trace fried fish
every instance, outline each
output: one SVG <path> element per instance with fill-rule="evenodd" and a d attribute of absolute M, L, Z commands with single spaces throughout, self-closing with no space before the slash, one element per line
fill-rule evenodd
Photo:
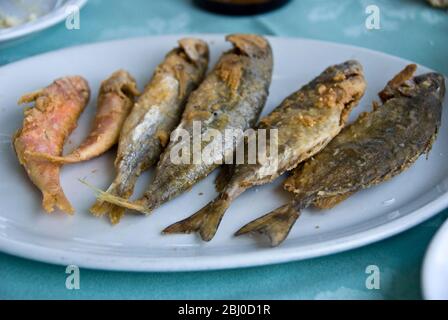
<path fill-rule="evenodd" d="M 125 121 L 120 135 L 118 149 L 115 164 L 117 175 L 107 192 L 126 199 L 132 195 L 136 181 L 140 174 L 158 161 L 159 157 L 169 140 L 170 133 L 178 124 L 188 97 L 193 90 L 200 84 L 204 77 L 208 66 L 209 56 L 209 50 L 207 44 L 202 40 L 191 38 L 179 40 L 179 46 L 168 53 L 164 60 L 157 68 L 151 80 L 134 106 L 130 114 Z M 100 200 L 95 203 L 91 209 L 92 214 L 99 216 L 108 213 L 112 224 L 117 224 L 124 213 L 124 208 Z"/>
<path fill-rule="evenodd" d="M 46 88 L 25 95 L 19 100 L 19 104 L 36 102 L 34 107 L 27 109 L 24 114 L 23 127 L 13 136 L 13 145 L 20 163 L 26 170 L 29 177 L 42 193 L 43 197 L 42 205 L 44 210 L 50 213 L 56 207 L 65 212 L 72 214 L 74 210 L 64 193 L 60 184 L 59 174 L 61 165 L 49 161 L 34 157 L 32 153 L 43 153 L 55 156 L 61 156 L 66 137 L 76 128 L 78 119 L 88 102 L 90 95 L 90 90 L 86 80 L 78 76 L 59 78 Z"/>
<path fill-rule="evenodd" d="M 252 232 L 264 234 L 269 238 L 273 247 L 283 242 L 300 214 L 300 210 L 314 205 L 320 208 L 331 208 L 357 191 L 368 188 L 390 179 L 410 167 L 420 155 L 429 152 L 434 141 L 441 123 L 442 103 L 445 92 L 444 76 L 436 73 L 429 73 L 412 78 L 416 65 L 410 65 L 391 80 L 379 95 L 383 104 L 374 104 L 374 109 L 369 113 L 364 113 L 351 125 L 346 128 L 321 152 L 301 167 L 296 169 L 294 173 L 284 184 L 285 189 L 294 193 L 293 201 L 242 227 L 235 235 L 240 235 Z"/>
<path fill-rule="evenodd" d="M 227 143 L 213 157 L 212 161 L 194 161 L 194 144 L 189 153 L 184 147 L 191 145 L 191 139 L 187 141 L 179 138 L 185 135 L 193 139 L 200 138 L 199 153 L 210 147 L 215 141 L 209 137 L 213 132 L 224 135 L 225 130 L 231 130 L 237 133 L 234 138 L 236 144 L 243 139 L 243 131 L 254 126 L 265 104 L 272 75 L 273 60 L 271 47 L 267 40 L 260 36 L 248 34 L 234 34 L 227 37 L 234 47 L 223 54 L 212 71 L 189 99 L 180 124 L 173 133 L 170 143 L 161 158 L 156 168 L 155 178 L 141 199 L 132 202 L 112 196 L 107 193 L 99 192 L 99 199 L 147 214 L 164 203 L 188 190 L 196 183 L 204 178 L 220 165 L 220 161 L 233 154 L 235 147 L 235 143 Z M 173 161 L 173 155 L 177 154 L 179 150 L 185 152 L 187 161 L 179 163 Z M 202 128 L 195 132 L 195 126 Z"/>
<path fill-rule="evenodd" d="M 312 156 L 326 146 L 342 129 L 353 107 L 358 104 L 365 91 L 366 85 L 363 74 L 362 66 L 357 61 L 348 61 L 344 63 L 329 67 L 320 75 L 308 84 L 288 97 L 270 114 L 261 120 L 257 129 L 278 130 L 278 150 L 275 171 L 270 167 L 274 164 L 270 161 L 259 161 L 255 164 L 244 163 L 235 166 L 233 174 L 228 184 L 216 199 L 190 217 L 166 228 L 163 233 L 185 233 L 198 232 L 203 240 L 208 241 L 214 237 L 221 220 L 227 209 L 234 200 L 246 190 L 254 186 L 269 183 L 287 171 L 295 168 L 298 164 Z M 266 149 L 271 149 L 269 138 Z M 261 131 L 256 131 L 257 136 Z"/>
<path fill-rule="evenodd" d="M 108 151 L 111 147 L 117 143 L 122 127 L 134 104 L 134 97 L 139 94 L 135 80 L 129 73 L 123 70 L 118 70 L 102 83 L 98 96 L 98 106 L 93 125 L 90 133 L 84 141 L 74 150 L 69 154 L 61 157 L 45 154 L 34 154 L 32 156 L 41 157 L 50 161 L 62 164 L 86 161 L 99 156 Z"/>

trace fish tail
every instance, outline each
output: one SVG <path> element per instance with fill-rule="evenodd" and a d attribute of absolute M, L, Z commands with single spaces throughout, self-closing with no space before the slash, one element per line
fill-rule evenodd
<path fill-rule="evenodd" d="M 91 207 L 89 210 L 94 216 L 99 217 L 103 216 L 106 213 L 110 211 L 110 206 L 112 206 L 108 203 L 100 200 L 96 200 L 96 201 Z"/>
<path fill-rule="evenodd" d="M 90 209 L 90 211 L 93 215 L 97 217 L 101 217 L 106 214 L 108 214 L 109 219 L 112 225 L 115 225 L 119 223 L 124 215 L 126 210 L 126 208 L 109 203 L 102 200 L 97 200 L 94 204 Z"/>
<path fill-rule="evenodd" d="M 118 224 L 123 216 L 124 216 L 125 212 L 126 209 L 122 207 L 114 205 L 111 205 L 111 208 L 109 212 L 109 218 L 110 222 L 114 225 Z"/>
<path fill-rule="evenodd" d="M 119 207 L 126 208 L 132 210 L 138 211 L 147 214 L 151 213 L 150 212 L 145 206 L 138 201 L 133 202 L 128 199 L 127 199 L 107 193 L 108 192 L 100 191 L 102 192 L 98 192 L 97 198 L 102 201 L 104 201 Z"/>
<path fill-rule="evenodd" d="M 268 237 L 272 246 L 277 246 L 283 242 L 286 238 L 295 222 L 300 215 L 300 212 L 294 208 L 294 206 L 288 204 L 281 207 L 249 223 L 244 226 L 235 233 L 236 236 L 255 232 L 264 235 Z"/>
<path fill-rule="evenodd" d="M 93 216 L 100 217 L 111 211 L 114 205 L 111 204 L 107 202 L 97 199 L 94 204 L 93 204 L 89 210 Z M 107 190 L 107 192 L 114 194 L 115 194 L 116 190 L 116 184 L 114 183 L 113 182 Z M 91 185 L 84 183 L 89 186 Z M 96 191 L 96 188 L 93 189 Z M 81 182 L 85 183 L 82 181 L 81 181 Z"/>
<path fill-rule="evenodd" d="M 141 212 L 147 214 L 151 213 L 150 212 L 141 201 L 137 201 L 133 202 L 127 199 L 111 194 L 91 185 L 83 180 L 79 181 L 84 184 L 93 190 L 94 190 L 97 195 L 97 200 L 100 202 L 106 202 L 114 205 L 133 210 Z M 102 205 L 99 205 L 99 208 L 103 208 Z M 97 206 L 95 204 L 92 208 Z"/>
<path fill-rule="evenodd" d="M 69 214 L 72 215 L 75 211 L 61 189 L 60 189 L 55 192 L 51 192 L 45 191 L 43 193 L 43 198 L 42 205 L 45 211 L 49 213 L 53 212 L 55 207 L 59 208 L 60 210 Z"/>
<path fill-rule="evenodd" d="M 210 203 L 200 210 L 188 218 L 171 225 L 163 230 L 163 234 L 184 233 L 188 233 L 197 232 L 204 241 L 210 241 L 216 233 L 223 216 L 231 202 L 227 199 L 219 198 Z"/>

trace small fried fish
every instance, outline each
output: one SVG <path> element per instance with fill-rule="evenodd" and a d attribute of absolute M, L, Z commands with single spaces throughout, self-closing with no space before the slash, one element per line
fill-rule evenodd
<path fill-rule="evenodd" d="M 179 46 L 168 53 L 164 60 L 157 68 L 151 80 L 134 106 L 130 114 L 125 121 L 120 135 L 118 149 L 115 164 L 117 175 L 107 192 L 114 195 L 127 199 L 132 195 L 136 181 L 140 174 L 157 162 L 161 153 L 168 143 L 171 131 L 178 125 L 188 97 L 193 90 L 200 84 L 204 77 L 208 66 L 209 56 L 209 50 L 207 44 L 202 40 L 191 38 L 179 40 Z M 118 223 L 123 214 L 125 209 L 100 200 L 95 203 L 91 209 L 92 214 L 99 216 L 108 213 L 112 224 Z"/>
<path fill-rule="evenodd" d="M 221 220 L 227 209 L 236 198 L 246 190 L 254 186 L 270 183 L 285 172 L 294 168 L 300 163 L 312 156 L 326 146 L 342 129 L 353 107 L 358 104 L 365 91 L 366 85 L 363 74 L 362 66 L 357 61 L 347 61 L 347 62 L 327 68 L 324 72 L 308 84 L 288 97 L 270 114 L 261 120 L 258 129 L 278 129 L 278 142 L 277 163 L 274 170 L 272 161 L 259 161 L 255 164 L 247 163 L 236 165 L 230 181 L 218 197 L 202 209 L 190 217 L 166 228 L 163 233 L 185 233 L 198 232 L 203 240 L 208 241 L 214 237 Z M 268 138 L 266 149 L 271 150 L 270 140 Z M 260 131 L 256 131 L 258 137 Z"/>
<path fill-rule="evenodd" d="M 78 76 L 59 78 L 46 88 L 25 95 L 19 100 L 19 104 L 35 102 L 35 106 L 25 111 L 23 126 L 13 137 L 13 144 L 20 164 L 24 166 L 29 177 L 42 193 L 43 197 L 42 205 L 44 210 L 49 213 L 54 211 L 54 206 L 69 214 L 75 211 L 67 199 L 61 187 L 59 177 L 61 165 L 45 160 L 33 157 L 32 153 L 43 153 L 55 156 L 61 156 L 66 137 L 76 128 L 78 119 L 88 102 L 90 95 L 90 90 L 86 80 Z"/>
<path fill-rule="evenodd" d="M 41 157 L 44 159 L 62 164 L 86 161 L 99 156 L 108 151 L 111 147 L 117 143 L 122 127 L 134 104 L 134 97 L 139 94 L 136 83 L 132 76 L 127 72 L 123 70 L 119 70 L 114 73 L 106 80 L 102 84 L 98 96 L 98 106 L 92 129 L 90 133 L 80 146 L 64 157 L 59 157 L 46 154 L 32 154 L 36 157 Z"/>
<path fill-rule="evenodd" d="M 221 164 L 228 155 L 232 155 L 235 149 L 235 144 L 243 140 L 243 131 L 255 125 L 266 101 L 271 80 L 273 63 L 272 51 L 268 41 L 260 36 L 248 34 L 235 34 L 227 36 L 227 40 L 233 44 L 234 48 L 223 54 L 212 71 L 196 91 L 190 97 L 180 124 L 173 134 L 169 145 L 161 157 L 156 169 L 155 178 L 141 199 L 131 202 L 115 197 L 103 192 L 99 192 L 99 200 L 106 201 L 148 214 L 155 208 L 186 191 L 209 174 Z M 232 130 L 236 133 L 235 137 L 235 143 L 228 143 L 214 154 L 211 160 L 201 159 L 197 162 L 194 161 L 194 140 L 198 138 L 201 142 L 198 148 L 201 153 L 215 143 L 209 136 L 213 133 L 224 135 L 226 130 Z M 171 156 L 185 152 L 187 156 L 185 162 L 177 163 Z M 185 135 L 191 139 L 180 139 Z M 195 126 L 201 129 L 195 131 Z M 190 151 L 185 148 L 191 146 Z"/>
<path fill-rule="evenodd" d="M 252 232 L 264 234 L 269 238 L 272 246 L 276 246 L 283 242 L 300 214 L 300 210 L 312 205 L 322 208 L 331 208 L 357 191 L 368 188 L 390 179 L 407 169 L 423 154 L 429 152 L 434 141 L 441 123 L 442 103 L 445 92 L 444 76 L 436 73 L 429 73 L 412 78 L 417 66 L 410 65 L 392 80 L 380 94 L 383 105 L 374 104 L 373 112 L 363 114 L 351 125 L 346 128 L 321 152 L 301 167 L 296 169 L 294 173 L 284 184 L 285 189 L 295 194 L 293 201 L 246 225 L 235 234 L 240 235 Z"/>

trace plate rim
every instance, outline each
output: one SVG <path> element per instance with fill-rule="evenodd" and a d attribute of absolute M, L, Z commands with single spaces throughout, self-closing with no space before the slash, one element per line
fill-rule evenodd
<path fill-rule="evenodd" d="M 435 200 L 413 212 L 388 223 L 349 235 L 319 243 L 319 249 L 316 244 L 303 246 L 299 252 L 295 247 L 285 248 L 281 246 L 276 248 L 261 248 L 251 252 L 238 253 L 224 255 L 227 262 L 223 265 L 221 257 L 213 256 L 208 256 L 198 258 L 194 257 L 181 257 L 183 262 L 179 263 L 179 257 L 164 257 L 160 259 L 152 257 L 145 258 L 128 256 L 115 257 L 108 255 L 100 255 L 87 252 L 80 253 L 73 251 L 66 251 L 0 237 L 0 251 L 15 256 L 40 262 L 67 266 L 73 264 L 81 268 L 96 270 L 144 272 L 176 272 L 221 270 L 262 266 L 291 262 L 326 256 L 362 247 L 388 238 L 410 229 L 436 215 L 448 206 L 448 193 L 445 193 Z M 276 254 L 272 255 L 274 249 Z"/>
<path fill-rule="evenodd" d="M 116 256 L 86 252 L 67 251 L 1 237 L 0 238 L 0 251 L 12 255 L 41 262 L 59 265 L 68 265 L 73 263 L 82 268 L 115 271 L 160 272 L 173 272 L 219 270 L 251 267 L 296 261 L 324 256 L 361 247 L 390 237 L 407 230 L 438 214 L 444 209 L 448 207 L 448 190 L 432 201 L 406 215 L 384 224 L 335 239 L 322 242 L 317 245 L 305 245 L 299 251 L 294 247 L 260 248 L 250 252 L 237 253 L 224 255 L 227 263 L 223 264 L 222 257 L 212 256 L 206 256 L 199 259 L 195 257 L 183 257 L 180 263 L 178 257 L 165 257 L 161 258 L 150 257 Z M 131 41 L 154 41 L 162 38 L 166 40 L 177 39 L 187 36 L 196 36 L 209 39 L 218 38 L 222 39 L 226 34 L 192 33 L 183 34 L 158 35 L 109 40 L 66 47 L 33 56 L 1 66 L 0 70 L 12 68 L 17 64 L 24 63 L 47 56 L 62 54 L 66 51 L 87 47 Z M 269 40 L 300 41 L 343 47 L 368 52 L 402 62 L 413 63 L 407 59 L 371 49 L 343 43 L 297 37 L 286 37 L 266 36 Z M 179 263 L 172 263 L 175 259 Z"/>
<path fill-rule="evenodd" d="M 60 7 L 40 17 L 34 21 L 22 24 L 15 27 L 5 29 L 0 31 L 0 43 L 21 38 L 25 36 L 33 34 L 53 26 L 66 19 L 65 8 L 69 5 L 73 5 L 77 6 L 81 9 L 87 2 L 87 0 L 67 0 L 67 2 Z"/>
<path fill-rule="evenodd" d="M 442 300 L 448 298 L 445 296 L 438 296 L 434 291 L 432 287 L 430 279 L 433 278 L 434 274 L 433 270 L 435 257 L 440 250 L 441 242 L 447 238 L 448 238 L 448 221 L 447 219 L 437 231 L 431 240 L 428 248 L 424 256 L 421 273 L 421 285 L 423 298 L 427 300 Z"/>

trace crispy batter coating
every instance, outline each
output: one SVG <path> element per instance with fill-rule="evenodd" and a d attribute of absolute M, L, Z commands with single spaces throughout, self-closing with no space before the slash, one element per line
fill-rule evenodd
<path fill-rule="evenodd" d="M 226 38 L 234 47 L 222 55 L 214 68 L 207 76 L 196 91 L 191 94 L 181 121 L 165 151 L 162 155 L 157 166 L 154 180 L 141 199 L 132 202 L 112 196 L 106 193 L 100 193 L 99 198 L 127 208 L 147 213 L 173 198 L 188 190 L 196 183 L 203 179 L 220 165 L 216 162 L 208 163 L 201 160 L 199 164 L 192 161 L 193 151 L 188 154 L 191 158 L 189 163 L 173 163 L 171 153 L 181 149 L 185 143 L 179 136 L 182 129 L 189 133 L 189 137 L 200 134 L 205 138 L 209 132 L 216 130 L 223 134 L 228 129 L 241 129 L 241 134 L 234 138 L 236 142 L 240 141 L 243 136 L 242 131 L 254 126 L 263 108 L 268 95 L 268 89 L 271 81 L 273 64 L 271 48 L 267 40 L 260 36 L 244 34 L 234 34 Z M 230 144 L 223 147 L 220 153 L 215 156 L 217 160 L 224 160 L 226 156 L 234 152 L 234 144 Z M 204 139 L 200 147 L 201 152 L 213 142 Z M 194 124 L 200 123 L 203 133 L 193 132 Z"/>
<path fill-rule="evenodd" d="M 410 167 L 421 155 L 429 152 L 434 141 L 441 123 L 442 103 L 445 92 L 444 76 L 436 73 L 430 73 L 411 78 L 416 66 L 412 65 L 406 68 L 390 82 L 380 94 L 384 104 L 375 106 L 370 113 L 364 113 L 352 124 L 346 128 L 321 152 L 294 172 L 284 183 L 285 189 L 295 194 L 292 202 L 246 225 L 238 231 L 237 235 L 254 232 L 266 235 L 274 247 L 284 241 L 299 215 L 299 210 L 314 204 L 321 208 L 330 208 L 344 200 L 357 191 L 368 188 L 390 179 Z"/>
<path fill-rule="evenodd" d="M 230 204 L 242 193 L 253 186 L 269 183 L 278 177 L 286 171 L 290 170 L 322 149 L 337 135 L 344 126 L 350 112 L 363 96 L 366 85 L 363 75 L 362 67 L 357 61 L 347 61 L 347 62 L 327 68 L 322 74 L 305 86 L 285 99 L 274 111 L 260 121 L 259 129 L 278 129 L 278 162 L 275 167 L 270 161 L 236 165 L 232 170 L 224 169 L 227 179 L 223 173 L 218 180 L 218 188 L 223 189 L 216 199 L 190 217 L 172 225 L 165 229 L 164 233 L 187 233 L 198 232 L 203 240 L 208 241 L 214 237 L 221 220 Z M 270 140 L 268 139 L 266 149 L 270 151 Z M 222 186 L 224 180 L 228 180 L 227 187 Z M 229 174 L 231 170 L 231 178 Z"/>
<path fill-rule="evenodd" d="M 90 91 L 86 80 L 78 76 L 60 78 L 44 89 L 25 95 L 19 100 L 19 104 L 36 102 L 34 107 L 25 110 L 23 126 L 13 137 L 13 144 L 19 160 L 24 167 L 29 177 L 42 193 L 43 197 L 42 205 L 44 210 L 50 213 L 56 207 L 65 212 L 70 213 L 75 211 L 67 199 L 60 185 L 59 176 L 61 165 L 46 160 L 33 157 L 32 153 L 42 153 L 54 156 L 60 156 L 62 152 L 64 143 L 69 134 L 76 128 L 78 119 L 87 104 L 90 95 Z"/>
<path fill-rule="evenodd" d="M 170 133 L 178 124 L 189 95 L 203 80 L 208 66 L 209 56 L 209 50 L 207 45 L 204 41 L 193 38 L 186 38 L 179 41 L 179 46 L 169 52 L 162 63 L 157 67 L 152 78 L 137 101 L 123 125 L 120 136 L 115 164 L 117 175 L 108 190 L 109 193 L 127 199 L 132 195 L 136 181 L 140 174 L 156 163 L 169 140 Z M 91 209 L 92 214 L 99 216 L 107 213 L 112 223 L 116 225 L 124 214 L 125 208 L 98 200 Z"/>

